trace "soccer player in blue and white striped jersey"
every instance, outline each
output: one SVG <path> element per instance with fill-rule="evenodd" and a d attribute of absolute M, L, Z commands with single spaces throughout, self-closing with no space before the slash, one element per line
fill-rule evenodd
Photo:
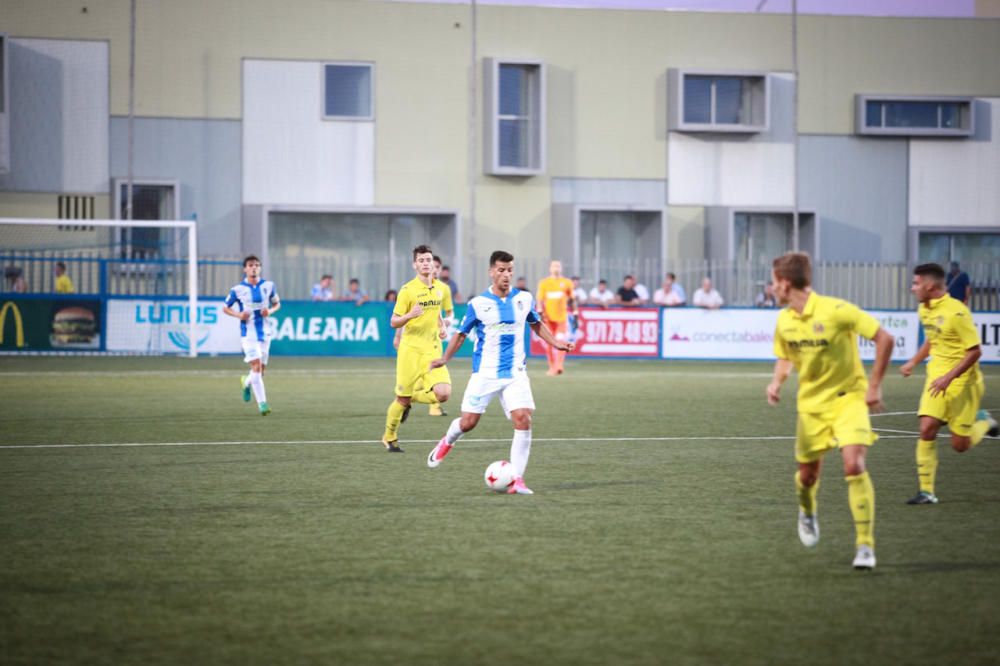
<path fill-rule="evenodd" d="M 523 478 L 530 454 L 532 413 L 535 408 L 529 380 L 526 373 L 525 332 L 526 324 L 549 345 L 563 351 L 573 351 L 574 343 L 557 340 L 536 314 L 534 299 L 530 292 L 511 287 L 514 255 L 503 251 L 496 251 L 491 255 L 489 273 L 493 284 L 484 293 L 471 299 L 458 333 L 453 336 L 442 358 L 431 361 L 430 368 L 441 367 L 451 359 L 471 332 L 476 332 L 472 372 L 461 404 L 461 417 L 452 422 L 446 434 L 428 455 L 428 467 L 436 468 L 463 434 L 472 430 L 494 397 L 498 397 L 507 417 L 514 422 L 510 459 L 515 471 L 515 481 L 507 493 L 532 495 Z"/>
<path fill-rule="evenodd" d="M 244 401 L 249 402 L 252 390 L 261 415 L 267 416 L 271 411 L 267 401 L 262 377 L 269 358 L 269 347 L 272 336 L 272 327 L 267 319 L 280 309 L 280 302 L 274 282 L 260 278 L 261 262 L 255 255 L 244 258 L 243 269 L 246 278 L 231 289 L 223 308 L 224 313 L 240 320 L 241 340 L 245 362 L 250 364 L 250 373 L 240 378 Z"/>

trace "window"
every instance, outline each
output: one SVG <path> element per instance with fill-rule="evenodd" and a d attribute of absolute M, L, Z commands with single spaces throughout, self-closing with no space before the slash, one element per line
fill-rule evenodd
<path fill-rule="evenodd" d="M 267 235 L 268 260 L 267 270 L 288 298 L 308 298 L 313 284 L 325 273 L 333 276 L 337 297 L 347 288 L 351 278 L 356 278 L 372 300 L 381 300 L 388 289 L 395 289 L 413 277 L 412 247 L 428 242 L 441 257 L 456 257 L 457 223 L 455 214 L 447 212 L 405 212 L 399 211 L 359 212 L 273 211 L 268 214 Z"/>
<path fill-rule="evenodd" d="M 373 65 L 361 63 L 332 63 L 323 65 L 323 119 L 341 119 L 374 120 L 372 89 Z"/>
<path fill-rule="evenodd" d="M 734 247 L 735 259 L 748 261 L 752 263 L 766 263 L 792 249 L 792 216 L 787 214 L 747 213 L 735 213 L 734 218 Z"/>
<path fill-rule="evenodd" d="M 676 131 L 754 133 L 767 130 L 769 126 L 769 80 L 766 73 L 720 72 L 670 69 L 668 73 L 669 114 L 669 129 Z"/>
<path fill-rule="evenodd" d="M 867 135 L 941 136 L 968 137 L 974 133 L 974 116 L 972 98 L 856 95 L 856 111 L 857 133 Z"/>
<path fill-rule="evenodd" d="M 174 181 L 133 180 L 132 205 L 132 220 L 179 220 L 178 182 Z M 124 259 L 150 259 L 163 258 L 165 245 L 176 242 L 167 236 L 176 233 L 161 227 L 126 227 L 120 229 L 119 254 Z M 115 186 L 117 203 L 114 205 L 115 219 L 128 220 L 127 208 L 128 202 L 128 183 L 126 179 L 115 179 Z"/>
<path fill-rule="evenodd" d="M 545 123 L 544 67 L 540 62 L 502 61 L 494 59 L 486 59 L 485 91 L 487 108 L 490 115 L 485 140 L 485 172 L 495 175 L 533 175 L 543 172 L 545 167 L 544 139 L 545 135 Z"/>
<path fill-rule="evenodd" d="M 579 213 L 579 261 L 580 272 L 587 281 L 595 285 L 601 279 L 607 279 L 609 289 L 615 292 L 622 284 L 622 278 L 627 274 L 631 274 L 646 285 L 654 285 L 660 282 L 664 256 L 663 243 L 663 216 L 661 211 L 581 209 Z"/>
<path fill-rule="evenodd" d="M 922 232 L 919 236 L 918 258 L 919 262 L 935 262 L 946 266 L 951 261 L 966 263 L 991 262 L 1000 262 L 1000 233 L 978 233 Z"/>

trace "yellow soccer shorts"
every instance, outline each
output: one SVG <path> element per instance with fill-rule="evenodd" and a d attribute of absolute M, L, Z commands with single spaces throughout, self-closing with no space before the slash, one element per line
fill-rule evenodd
<path fill-rule="evenodd" d="M 395 394 L 401 397 L 411 397 L 418 381 L 423 380 L 423 386 L 429 389 L 439 383 L 451 384 L 450 376 L 447 366 L 428 371 L 431 361 L 441 357 L 440 348 L 434 348 L 423 350 L 401 345 L 397 357 Z"/>
<path fill-rule="evenodd" d="M 878 437 L 872 432 L 868 406 L 865 401 L 863 392 L 852 392 L 836 398 L 827 411 L 816 413 L 798 413 L 795 456 L 798 463 L 808 463 L 816 461 L 832 449 L 853 445 L 861 445 L 870 446 Z"/>
<path fill-rule="evenodd" d="M 930 395 L 930 385 L 933 378 L 928 377 L 923 389 L 918 412 L 918 416 L 928 416 L 948 424 L 950 432 L 963 437 L 970 436 L 972 427 L 984 393 L 984 383 L 981 375 L 977 381 L 970 381 L 959 384 L 953 381 L 946 391 L 935 396 Z"/>

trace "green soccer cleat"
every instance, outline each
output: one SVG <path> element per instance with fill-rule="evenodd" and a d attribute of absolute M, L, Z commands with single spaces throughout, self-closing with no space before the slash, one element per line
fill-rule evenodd
<path fill-rule="evenodd" d="M 977 410 L 975 421 L 987 421 L 990 426 L 986 434 L 991 437 L 996 437 L 1000 436 L 1000 426 L 996 420 L 984 409 Z"/>
<path fill-rule="evenodd" d="M 916 495 L 905 503 L 911 505 L 917 505 L 936 504 L 940 501 L 934 494 L 926 491 L 921 491 Z"/>
<path fill-rule="evenodd" d="M 261 416 L 266 416 L 271 413 L 271 409 L 268 404 L 268 403 L 264 402 L 259 404 L 259 409 Z"/>
<path fill-rule="evenodd" d="M 248 376 L 246 375 L 240 377 L 241 383 L 243 401 L 248 403 L 251 399 L 251 390 L 250 386 L 246 382 Z"/>

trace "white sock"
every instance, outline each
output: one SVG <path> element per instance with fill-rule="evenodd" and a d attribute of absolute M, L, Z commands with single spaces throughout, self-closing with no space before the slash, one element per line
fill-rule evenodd
<path fill-rule="evenodd" d="M 252 372 L 249 372 L 244 378 L 243 383 L 244 387 L 247 387 L 251 385 Z"/>
<path fill-rule="evenodd" d="M 262 374 L 258 372 L 251 372 L 249 376 L 249 381 L 253 391 L 256 400 L 258 404 L 267 402 L 266 395 L 262 377 Z"/>
<path fill-rule="evenodd" d="M 456 418 L 451 423 L 445 436 L 446 441 L 450 444 L 454 445 L 463 434 L 464 434 L 459 425 L 460 423 L 460 418 Z"/>
<path fill-rule="evenodd" d="M 530 453 L 532 432 L 529 428 L 528 430 L 515 430 L 511 446 L 510 459 L 517 477 L 523 477 L 526 469 Z"/>

